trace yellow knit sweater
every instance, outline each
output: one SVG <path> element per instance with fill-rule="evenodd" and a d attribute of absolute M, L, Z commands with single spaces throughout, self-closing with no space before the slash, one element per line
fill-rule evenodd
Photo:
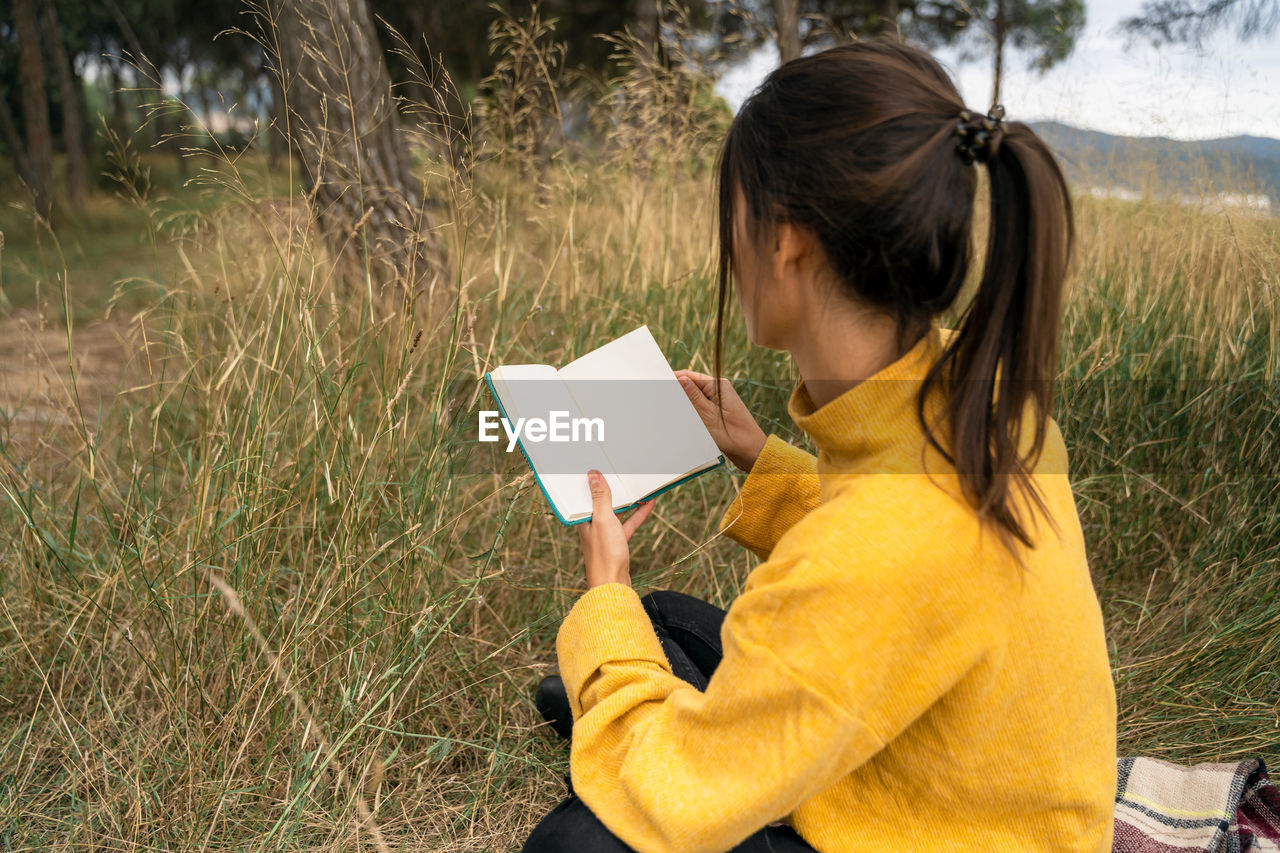
<path fill-rule="evenodd" d="M 1052 422 L 1035 475 L 1058 532 L 1038 518 L 1035 550 L 1023 549 L 1026 576 L 962 498 L 953 468 L 926 445 L 914 411 L 921 378 L 942 350 L 937 326 L 900 360 L 816 411 L 802 380 L 790 396 L 789 414 L 820 449 L 817 459 L 772 435 L 721 523 L 721 530 L 762 557 L 722 624 L 723 659 L 704 693 L 673 675 L 635 590 L 618 582 L 598 586 L 580 596 L 560 627 L 556 649 L 575 721 L 570 762 L 574 790 L 611 831 L 637 851 L 726 851 L 771 821 L 786 820 L 818 851 L 1111 851 L 1116 783 L 1116 708 L 1101 611 L 1090 577 L 1061 434 Z M 925 413 L 937 416 L 937 399 L 931 397 Z"/>

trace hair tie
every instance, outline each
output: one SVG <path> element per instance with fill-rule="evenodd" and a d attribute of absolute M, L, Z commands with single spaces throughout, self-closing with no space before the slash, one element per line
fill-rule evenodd
<path fill-rule="evenodd" d="M 975 162 L 986 163 L 997 154 L 1004 133 L 1002 121 L 1005 113 L 1003 106 L 996 103 L 985 116 L 977 115 L 966 109 L 962 109 L 958 115 L 960 120 L 953 133 L 959 138 L 956 144 L 956 150 L 967 166 Z"/>

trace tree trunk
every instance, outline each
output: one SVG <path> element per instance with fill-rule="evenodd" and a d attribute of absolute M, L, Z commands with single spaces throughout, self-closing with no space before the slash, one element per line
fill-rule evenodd
<path fill-rule="evenodd" d="M 999 104 L 1000 99 L 1003 69 L 1003 55 L 1007 32 L 1007 20 L 1005 12 L 1005 0 L 997 0 L 993 25 L 995 46 L 993 91 L 991 105 Z"/>
<path fill-rule="evenodd" d="M 69 200 L 73 208 L 78 211 L 83 209 L 87 185 L 87 176 L 84 137 L 84 120 L 81 111 L 81 103 L 73 67 L 66 50 L 61 29 L 58 22 L 54 0 L 42 0 L 44 13 L 42 19 L 46 41 L 50 47 L 51 58 L 58 80 L 63 120 L 63 139 L 66 156 L 66 180 Z"/>
<path fill-rule="evenodd" d="M 213 104 L 208 93 L 210 88 L 198 74 L 194 78 L 194 88 L 188 96 L 197 103 L 201 111 L 203 126 L 208 129 L 212 138 Z M 232 102 L 244 103 L 244 99 L 237 99 Z M 217 146 L 210 143 L 211 150 L 216 150 Z M 223 116 L 227 115 L 226 111 L 222 110 Z M 205 141 L 201 140 L 199 144 L 203 145 Z"/>
<path fill-rule="evenodd" d="M 659 80 L 662 75 L 662 16 L 658 7 L 658 0 L 635 0 L 636 28 L 636 53 L 631 73 L 642 78 L 639 85 L 626 94 L 633 105 L 627 115 L 628 135 L 635 143 L 631 148 L 631 164 L 637 179 L 642 182 L 647 181 L 655 159 L 660 149 L 669 116 L 659 107 Z"/>
<path fill-rule="evenodd" d="M 284 142 L 285 126 L 282 110 L 283 97 L 279 75 L 268 65 L 263 70 L 265 75 L 264 96 L 269 105 L 267 113 L 267 143 L 268 167 L 273 170 L 279 168 L 284 151 Z"/>
<path fill-rule="evenodd" d="M 900 10 L 898 0 L 879 0 L 877 12 L 878 18 L 876 30 L 879 33 L 888 33 L 899 35 L 898 19 Z"/>
<path fill-rule="evenodd" d="M 151 130 L 152 147 L 171 152 L 176 158 L 181 176 L 185 178 L 190 170 L 182 154 L 180 140 L 174 131 L 175 105 L 169 103 L 163 89 L 163 76 L 159 66 L 170 64 L 162 57 L 159 65 L 145 51 L 135 31 L 115 0 L 105 0 L 108 10 L 114 19 L 129 50 L 132 54 L 135 68 L 148 78 L 155 92 L 155 101 L 151 104 L 143 104 L 143 110 L 150 110 L 146 120 Z M 183 69 L 179 67 L 175 71 L 181 79 Z"/>
<path fill-rule="evenodd" d="M 125 85 L 118 62 L 108 59 L 107 64 L 109 71 L 109 82 L 111 93 L 111 111 L 110 124 L 112 132 L 118 137 L 122 139 L 128 136 L 128 110 L 125 100 L 124 87 Z"/>
<path fill-rule="evenodd" d="M 0 97 L 0 130 L 10 151 L 15 170 L 23 182 L 30 186 L 32 180 L 30 163 L 26 155 L 25 145 L 18 130 L 6 98 Z"/>
<path fill-rule="evenodd" d="M 771 0 L 774 16 L 777 44 L 779 52 L 779 63 L 783 64 L 799 57 L 801 53 L 797 0 Z"/>
<path fill-rule="evenodd" d="M 20 53 L 20 74 L 23 97 L 23 120 L 26 138 L 26 150 L 30 173 L 29 183 L 36 210 L 46 218 L 50 213 L 52 201 L 52 144 L 39 35 L 33 0 L 14 0 L 13 12 Z"/>
<path fill-rule="evenodd" d="M 660 19 L 658 4 L 658 0 L 637 0 L 636 7 L 636 29 L 638 38 L 649 50 L 653 57 L 657 57 L 660 45 L 659 33 Z"/>
<path fill-rule="evenodd" d="M 318 225 L 346 282 L 372 288 L 372 282 L 400 284 L 406 293 L 416 293 L 424 282 L 443 269 L 443 247 L 430 229 L 419 183 L 407 169 L 389 77 L 365 0 L 274 0 L 272 11 L 280 28 L 282 82 L 288 129 L 300 150 L 303 169 L 310 179 Z"/>

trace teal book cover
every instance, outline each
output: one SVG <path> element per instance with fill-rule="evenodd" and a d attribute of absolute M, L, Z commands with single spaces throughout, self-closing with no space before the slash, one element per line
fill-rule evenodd
<path fill-rule="evenodd" d="M 539 471 L 525 445 L 525 437 L 518 434 L 513 439 L 533 473 L 540 490 L 558 521 L 565 526 L 572 526 L 591 520 L 590 515 L 573 518 L 566 518 L 544 481 L 544 472 Z M 624 512 L 633 508 L 643 501 L 650 500 L 668 491 L 701 475 L 724 467 L 725 461 L 723 454 L 717 453 L 715 462 L 685 475 L 624 505 L 613 508 L 615 514 Z M 515 423 L 494 384 L 492 373 L 486 373 L 483 378 L 498 407 L 498 413 L 505 422 Z M 584 485 L 587 472 L 585 468 L 581 473 Z M 706 430 L 699 420 L 697 427 L 701 430 Z M 708 433 L 706 438 L 711 439 Z"/>

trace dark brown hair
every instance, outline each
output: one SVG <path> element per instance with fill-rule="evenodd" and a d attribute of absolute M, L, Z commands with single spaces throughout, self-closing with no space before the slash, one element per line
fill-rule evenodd
<path fill-rule="evenodd" d="M 899 352 L 909 335 L 952 306 L 960 294 L 971 264 L 977 169 L 957 153 L 955 132 L 964 103 L 947 73 L 928 53 L 891 37 L 841 45 L 777 67 L 741 107 L 721 148 L 717 183 L 719 254 L 715 376 L 721 377 L 723 315 L 732 270 L 735 187 L 741 187 L 755 236 L 766 224 L 786 222 L 811 228 L 845 289 L 859 301 L 890 313 L 897 325 Z M 1033 546 L 1026 519 L 1015 503 L 1016 485 L 1042 511 L 1045 504 L 1028 476 L 1042 448 L 1053 396 L 1063 284 L 1074 231 L 1068 184 L 1049 149 L 1024 123 L 1009 122 L 991 138 L 986 157 L 991 205 L 985 261 L 977 291 L 962 317 L 958 331 L 926 376 L 917 401 L 917 415 L 930 443 L 955 466 L 965 498 L 1010 547 L 1013 539 Z M 945 448 L 924 414 L 924 399 L 934 385 L 944 386 Z M 1035 436 L 1026 456 L 1018 454 L 1024 411 L 1030 401 Z"/>

